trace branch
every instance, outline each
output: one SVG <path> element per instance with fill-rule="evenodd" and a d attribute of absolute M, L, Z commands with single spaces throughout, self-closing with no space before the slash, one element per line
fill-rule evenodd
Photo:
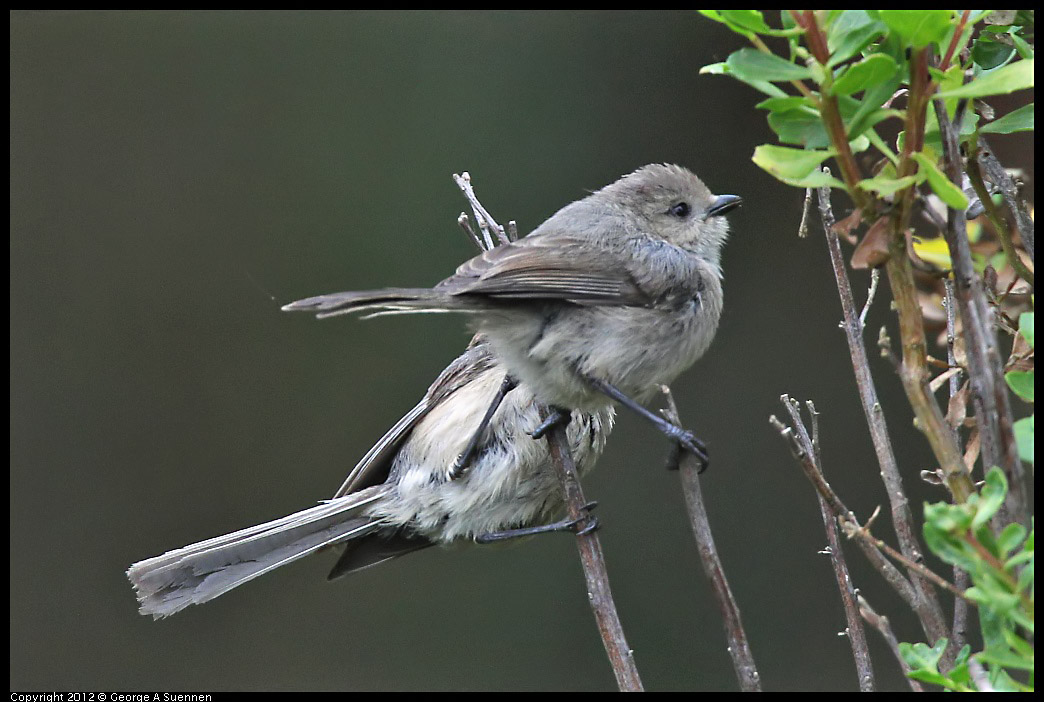
<path fill-rule="evenodd" d="M 966 168 L 970 181 L 976 193 L 982 204 L 987 217 L 993 226 L 1001 243 L 1005 255 L 1016 274 L 1032 286 L 1034 285 L 1034 274 L 1024 265 L 1016 250 L 1008 226 L 994 204 L 982 176 L 977 158 L 968 158 Z"/>
<path fill-rule="evenodd" d="M 740 612 L 730 588 L 717 552 L 703 500 L 698 477 L 701 465 L 694 455 L 677 447 L 677 452 L 673 459 L 677 461 L 682 485 L 682 490 L 703 569 L 711 585 L 724 622 L 729 652 L 742 692 L 761 692 L 760 679 L 741 619 Z M 667 419 L 678 426 L 683 426 L 669 387 L 661 386 L 669 407 L 664 413 Z"/>
<path fill-rule="evenodd" d="M 949 278 L 943 280 L 945 296 L 944 301 L 946 316 L 947 363 L 953 368 L 957 365 L 955 348 L 956 338 L 956 317 L 954 289 L 953 281 Z M 953 645 L 958 651 L 966 644 L 968 636 L 968 617 L 969 609 L 968 602 L 962 598 L 958 598 L 954 601 L 953 624 L 951 629 Z M 971 585 L 969 573 L 958 566 L 953 566 L 954 585 L 962 590 L 966 590 Z M 960 371 L 949 378 L 949 395 L 951 403 L 960 390 Z"/>
<path fill-rule="evenodd" d="M 577 535 L 577 545 L 587 584 L 588 598 L 620 691 L 644 691 L 634 660 L 633 652 L 627 644 L 610 588 L 603 552 L 596 531 Z M 570 519 L 579 519 L 586 515 L 584 507 L 588 504 L 583 494 L 569 448 L 565 426 L 556 425 L 548 433 L 547 440 L 552 462 L 563 489 Z M 546 419 L 549 414 L 545 407 L 541 414 Z"/>
<path fill-rule="evenodd" d="M 1014 421 L 993 326 L 992 313 L 987 303 L 982 281 L 974 270 L 965 225 L 964 213 L 947 208 L 947 227 L 944 232 L 951 258 L 958 306 L 961 316 L 973 405 L 979 430 L 984 471 L 996 464 L 1004 470 L 1011 488 L 1004 507 L 1008 515 L 997 514 L 1002 521 L 1017 521 L 1030 528 L 1027 476 L 1019 458 L 1013 430 Z M 962 180 L 962 161 L 958 144 L 959 125 L 955 125 L 949 118 L 943 101 L 936 99 L 933 103 L 944 146 L 944 165 L 948 178 L 960 187 Z"/>
<path fill-rule="evenodd" d="M 490 231 L 496 236 L 500 244 L 508 244 L 510 240 L 505 231 L 493 218 L 478 200 L 471 185 L 469 173 L 465 171 L 461 175 L 453 174 L 454 180 L 465 196 L 472 208 L 477 222 L 483 234 L 487 250 L 494 247 Z"/>
<path fill-rule="evenodd" d="M 880 551 L 874 540 L 865 537 L 869 532 L 851 528 L 846 534 L 856 538 L 856 543 L 870 562 L 916 614 L 928 639 L 934 641 L 948 636 L 941 611 L 922 596 L 924 588 L 916 589 Z M 858 521 L 853 512 L 847 508 L 826 481 L 814 458 L 814 450 L 797 408 L 797 404 L 788 395 L 782 395 L 781 400 L 793 420 L 795 428 L 788 427 L 773 415 L 770 421 L 790 447 L 793 454 L 806 476 L 833 511 L 836 516 L 850 524 L 859 525 Z"/>
<path fill-rule="evenodd" d="M 585 576 L 589 601 L 620 691 L 644 691 L 633 657 L 633 652 L 627 644 L 612 595 L 603 553 L 597 534 L 593 530 L 585 534 L 578 534 L 577 543 Z M 588 503 L 584 497 L 569 446 L 565 427 L 555 426 L 547 433 L 547 441 L 552 464 L 559 478 L 570 519 L 579 519 L 586 515 L 585 507 Z M 454 180 L 469 202 L 483 236 L 478 236 L 469 225 L 467 215 L 462 213 L 458 219 L 460 226 L 481 250 L 490 250 L 495 246 L 491 232 L 495 233 L 501 244 L 506 244 L 518 236 L 514 221 L 509 222 L 507 232 L 498 224 L 478 200 L 471 185 L 469 173 L 465 172 L 461 175 L 454 174 Z M 549 413 L 547 408 L 541 408 L 542 418 L 546 419 Z"/>
<path fill-rule="evenodd" d="M 899 643 L 892 629 L 888 618 L 875 612 L 866 600 L 860 595 L 858 599 L 860 614 L 864 620 L 877 630 L 885 640 L 907 678 L 908 684 L 913 692 L 924 692 L 919 682 L 907 676 L 912 669 L 902 655 L 899 649 Z"/>
<path fill-rule="evenodd" d="M 852 583 L 839 538 L 837 518 L 823 497 L 817 494 L 819 504 L 828 541 L 828 550 L 842 600 L 848 625 L 845 632 L 850 642 L 857 671 L 861 692 L 873 692 L 875 687 L 873 668 L 856 601 L 857 593 Z M 806 403 L 813 427 L 811 444 L 813 451 L 813 460 L 822 473 L 822 467 L 819 437 L 818 414 L 811 400 Z"/>
<path fill-rule="evenodd" d="M 1031 259 L 1034 259 L 1034 222 L 1025 200 L 1019 197 L 1018 189 L 1012 178 L 996 158 L 983 137 L 979 135 L 979 140 L 982 147 L 979 151 L 978 159 L 988 179 L 999 188 L 1006 204 L 1014 216 L 1018 232 L 1024 247 L 1029 254 Z"/>
<path fill-rule="evenodd" d="M 819 205 L 833 270 L 843 312 L 845 332 L 862 407 L 869 429 L 890 505 L 893 524 L 902 553 L 917 563 L 923 558 L 916 535 L 912 513 L 906 496 L 883 410 L 877 395 L 862 334 L 863 324 L 856 307 L 838 236 L 833 226 L 834 217 L 830 204 L 830 188 L 821 188 L 819 192 Z M 942 619 L 941 608 L 934 592 L 917 575 L 910 574 L 918 605 L 913 610 L 931 614 L 920 621 L 929 635 L 938 634 Z M 955 444 L 952 450 L 958 462 L 962 460 Z M 937 640 L 940 636 L 933 636 L 931 640 Z"/>

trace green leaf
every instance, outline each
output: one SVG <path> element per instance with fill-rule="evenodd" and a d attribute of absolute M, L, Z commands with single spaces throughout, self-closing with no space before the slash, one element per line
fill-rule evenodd
<path fill-rule="evenodd" d="M 921 152 L 911 154 L 919 164 L 922 172 L 926 175 L 929 184 L 934 192 L 947 206 L 962 212 L 968 208 L 968 200 L 960 188 L 953 184 L 931 159 Z"/>
<path fill-rule="evenodd" d="M 769 82 L 761 80 L 749 80 L 734 74 L 729 66 L 724 62 L 714 63 L 702 67 L 699 72 L 700 74 L 721 75 L 728 75 L 772 97 L 786 97 L 786 93 L 781 89 Z"/>
<path fill-rule="evenodd" d="M 831 23 L 827 31 L 828 50 L 832 53 L 827 66 L 833 67 L 854 56 L 860 52 L 878 37 L 886 31 L 886 26 L 882 23 L 873 19 L 863 10 L 846 10 Z"/>
<path fill-rule="evenodd" d="M 770 113 L 767 118 L 769 126 L 777 135 L 782 143 L 799 145 L 811 149 L 822 149 L 830 146 L 830 138 L 818 113 L 805 109 L 793 109 L 785 111 L 775 111 Z"/>
<path fill-rule="evenodd" d="M 1011 371 L 1004 376 L 1007 383 L 1011 390 L 1022 399 L 1030 403 L 1034 402 L 1034 371 Z"/>
<path fill-rule="evenodd" d="M 981 75 L 963 86 L 937 93 L 934 97 L 941 98 L 975 98 L 993 95 L 1005 94 L 1034 87 L 1033 60 L 1020 60 Z"/>
<path fill-rule="evenodd" d="M 792 178 L 777 176 L 778 179 L 787 184 L 796 187 L 818 189 L 823 187 L 827 187 L 839 189 L 847 189 L 844 183 L 822 171 L 814 171 L 804 177 L 800 178 Z"/>
<path fill-rule="evenodd" d="M 768 98 L 755 105 L 756 108 L 768 110 L 774 112 L 784 112 L 804 108 L 811 110 L 811 114 L 818 114 L 811 107 L 807 98 L 796 96 L 790 96 L 786 97 Z"/>
<path fill-rule="evenodd" d="M 992 663 L 1008 668 L 1022 669 L 1027 670 L 1033 670 L 1033 657 L 1027 658 L 1019 655 L 1006 649 L 998 647 L 988 647 L 985 651 L 977 655 L 977 658 L 985 662 Z"/>
<path fill-rule="evenodd" d="M 1027 312 L 1021 314 L 1019 318 L 1019 331 L 1029 344 L 1031 348 L 1034 347 L 1034 312 Z"/>
<path fill-rule="evenodd" d="M 833 156 L 836 152 L 832 149 L 821 151 L 815 151 L 791 148 L 767 144 L 756 147 L 752 160 L 759 166 L 773 175 L 781 178 L 798 179 L 804 178 L 814 171 L 825 160 Z"/>
<path fill-rule="evenodd" d="M 772 36 L 794 36 L 804 32 L 799 28 L 777 30 L 768 26 L 759 10 L 718 10 L 717 13 L 724 22 L 737 33 L 750 32 Z"/>
<path fill-rule="evenodd" d="M 921 48 L 935 42 L 939 42 L 943 40 L 949 31 L 953 20 L 953 12 L 949 10 L 880 10 L 877 15 L 889 28 L 893 32 L 901 37 L 903 41 L 913 48 Z"/>
<path fill-rule="evenodd" d="M 979 493 L 980 500 L 970 528 L 974 531 L 990 520 L 1003 504 L 1008 488 L 1007 481 L 1002 471 L 997 466 L 993 466 L 986 475 L 985 482 Z"/>
<path fill-rule="evenodd" d="M 811 69 L 791 62 L 777 56 L 750 48 L 745 48 L 732 53 L 728 58 L 726 62 L 733 74 L 742 79 L 750 81 L 785 81 L 806 79 L 811 77 Z"/>
<path fill-rule="evenodd" d="M 1034 131 L 1034 103 L 1030 103 L 1007 114 L 981 127 L 980 131 L 984 133 L 992 133 L 1005 134 L 1023 131 Z"/>
<path fill-rule="evenodd" d="M 991 70 L 1004 64 L 1014 56 L 1015 48 L 1012 43 L 998 40 L 992 36 L 984 34 L 976 40 L 972 48 L 971 55 L 974 63 L 984 70 Z"/>
<path fill-rule="evenodd" d="M 1024 59 L 1034 59 L 1034 54 L 1033 47 L 1023 38 L 1016 34 L 1009 35 L 1010 36 L 1020 57 Z"/>
<path fill-rule="evenodd" d="M 954 64 L 945 72 L 933 67 L 929 67 L 929 72 L 937 84 L 940 91 L 959 87 L 963 84 L 964 72 L 962 68 L 959 64 Z"/>
<path fill-rule="evenodd" d="M 1030 463 L 1034 463 L 1034 416 L 1032 416 L 1014 422 L 1013 429 L 1020 458 L 1024 461 Z"/>
<path fill-rule="evenodd" d="M 885 197 L 893 195 L 897 191 L 908 187 L 917 182 L 917 176 L 908 176 L 901 178 L 892 178 L 880 176 L 861 180 L 858 187 L 864 190 L 876 192 Z"/>
<path fill-rule="evenodd" d="M 878 122 L 885 118 L 899 114 L 897 111 L 880 109 L 882 105 L 893 95 L 901 83 L 900 75 L 895 76 L 867 89 L 857 109 L 850 119 L 846 119 L 846 124 L 849 136 L 857 136 Z"/>
<path fill-rule="evenodd" d="M 1006 558 L 1009 553 L 1017 548 L 1022 542 L 1026 535 L 1026 528 L 1021 524 L 1014 522 L 1006 526 L 997 537 L 997 543 L 1000 550 L 1000 554 L 1001 558 Z"/>
<path fill-rule="evenodd" d="M 924 643 L 917 643 L 913 644 L 899 643 L 899 651 L 903 658 L 911 668 L 923 669 L 934 672 L 938 670 L 938 664 L 944 652 L 948 642 L 947 638 L 941 638 L 933 648 Z"/>
<path fill-rule="evenodd" d="M 869 56 L 847 68 L 835 81 L 832 87 L 833 94 L 840 95 L 848 95 L 865 90 L 870 86 L 883 82 L 898 74 L 898 66 L 894 60 L 886 54 L 876 53 Z"/>

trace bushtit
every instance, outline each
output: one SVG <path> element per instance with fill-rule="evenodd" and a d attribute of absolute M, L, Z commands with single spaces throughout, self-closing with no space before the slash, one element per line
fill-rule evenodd
<path fill-rule="evenodd" d="M 531 389 L 540 401 L 559 410 L 551 422 L 567 420 L 569 410 L 598 411 L 615 399 L 643 416 L 706 462 L 706 448 L 690 433 L 663 420 L 640 405 L 704 354 L 715 334 L 723 304 L 720 257 L 728 228 L 723 215 L 741 203 L 739 196 L 715 196 L 693 173 L 675 165 L 648 165 L 585 198 L 567 205 L 523 239 L 489 250 L 462 264 L 455 273 L 432 288 L 393 288 L 322 295 L 287 304 L 283 310 L 316 312 L 319 317 L 369 310 L 392 312 L 469 312 L 475 330 L 485 336 L 512 377 Z"/>
<path fill-rule="evenodd" d="M 180 549 L 133 565 L 128 572 L 144 613 L 160 617 L 211 599 L 251 579 L 331 544 L 347 544 L 331 578 L 434 544 L 466 539 L 481 541 L 579 526 L 573 522 L 545 523 L 563 504 L 544 441 L 533 441 L 555 423 L 565 423 L 571 450 L 581 472 L 590 468 L 601 451 L 614 420 L 613 399 L 632 408 L 706 462 L 705 446 L 690 434 L 639 405 L 693 363 L 707 349 L 715 333 L 722 306 L 720 252 L 728 230 L 722 215 L 740 203 L 738 196 L 715 196 L 689 171 L 672 165 L 649 165 L 559 211 L 525 238 L 490 250 L 463 264 L 454 275 L 431 289 L 393 289 L 325 295 L 291 303 L 283 309 L 316 311 L 321 317 L 362 310 L 381 312 L 469 312 L 478 335 L 472 346 L 443 372 L 422 401 L 367 453 L 332 500 L 287 517 Z M 550 418 L 542 416 L 542 404 L 555 409 Z"/>
<path fill-rule="evenodd" d="M 541 423 L 540 407 L 530 390 L 521 384 L 506 393 L 505 371 L 479 336 L 466 351 L 446 368 L 419 403 L 382 437 L 354 468 L 333 499 L 287 517 L 178 549 L 133 565 L 127 570 L 140 604 L 140 612 L 161 619 L 190 605 L 204 603 L 260 575 L 331 545 L 346 543 L 346 548 L 330 574 L 331 579 L 431 545 L 471 539 L 486 541 L 544 531 L 577 528 L 573 521 L 546 523 L 564 506 L 561 489 L 550 461 L 546 442 L 533 440 L 527 432 Z M 611 406 L 590 413 L 575 411 L 566 432 L 579 472 L 590 470 L 601 451 L 614 421 Z M 465 470 L 458 460 L 475 439 Z"/>

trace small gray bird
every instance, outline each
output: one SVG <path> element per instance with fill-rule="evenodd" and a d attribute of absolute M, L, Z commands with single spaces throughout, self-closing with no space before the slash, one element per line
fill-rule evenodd
<path fill-rule="evenodd" d="M 723 216 L 742 202 L 736 195 L 715 196 L 692 172 L 678 166 L 653 164 L 644 167 L 581 200 L 565 206 L 525 238 L 492 249 L 462 264 L 455 273 L 432 288 L 395 288 L 327 294 L 290 303 L 283 310 L 316 312 L 319 318 L 360 311 L 470 313 L 473 328 L 487 338 L 512 378 L 531 389 L 539 400 L 559 410 L 551 422 L 566 420 L 571 409 L 598 411 L 614 399 L 632 409 L 707 462 L 706 448 L 690 434 L 640 406 L 704 354 L 715 335 L 723 304 L 721 252 L 729 228 Z"/>
<path fill-rule="evenodd" d="M 134 564 L 128 572 L 144 614 L 165 617 L 189 605 L 205 602 L 273 569 L 328 546 L 345 544 L 345 550 L 330 576 L 335 577 L 430 545 L 468 539 L 483 542 L 552 530 L 590 528 L 596 523 L 547 522 L 563 509 L 563 500 L 544 441 L 534 441 L 555 423 L 563 423 L 580 473 L 592 468 L 614 423 L 613 399 L 629 406 L 706 462 L 706 449 L 692 434 L 663 420 L 640 405 L 704 354 L 714 335 L 722 308 L 720 252 L 728 231 L 723 215 L 740 203 L 738 196 L 714 196 L 693 173 L 674 165 L 649 165 L 560 210 L 528 236 L 478 255 L 433 289 L 393 289 L 325 295 L 291 303 L 283 309 L 315 311 L 321 317 L 357 311 L 396 312 L 468 312 L 478 335 L 468 350 L 444 371 L 421 401 L 364 456 L 332 500 L 281 519 L 195 544 Z M 543 416 L 543 405 L 556 409 L 548 419 Z"/>
<path fill-rule="evenodd" d="M 578 527 L 571 521 L 549 522 L 564 506 L 560 485 L 552 467 L 546 442 L 534 440 L 526 433 L 541 422 L 540 407 L 527 387 L 517 386 L 503 396 L 505 373 L 481 338 L 476 338 L 466 351 L 445 369 L 421 400 L 366 453 L 331 500 L 280 519 L 181 548 L 131 565 L 127 573 L 136 591 L 141 613 L 158 619 L 175 613 L 192 604 L 201 604 L 270 571 L 329 546 L 345 544 L 345 550 L 329 575 L 332 579 L 432 545 L 471 540 L 487 542 L 515 536 Z M 566 433 L 579 473 L 588 472 L 601 452 L 613 424 L 613 408 L 607 406 L 593 413 L 574 412 Z M 466 471 L 456 466 L 470 442 L 474 442 Z"/>

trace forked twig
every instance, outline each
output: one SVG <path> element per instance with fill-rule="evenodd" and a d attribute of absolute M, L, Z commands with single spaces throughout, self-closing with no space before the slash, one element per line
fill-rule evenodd
<path fill-rule="evenodd" d="M 864 620 L 880 633 L 886 642 L 907 678 L 908 684 L 913 692 L 924 692 L 923 687 L 913 678 L 907 676 L 912 669 L 900 652 L 898 640 L 893 631 L 887 617 L 876 613 L 865 599 L 859 594 L 858 601 L 860 614 Z"/>
<path fill-rule="evenodd" d="M 603 553 L 597 533 L 593 530 L 577 534 L 577 544 L 586 582 L 589 601 L 620 691 L 644 691 L 634 660 L 633 653 L 627 643 L 612 595 Z M 565 427 L 555 426 L 546 435 L 551 460 L 561 485 L 570 520 L 585 516 L 588 503 L 583 494 L 569 446 Z M 513 221 L 509 222 L 507 232 L 499 225 L 476 198 L 468 173 L 462 175 L 453 174 L 454 180 L 471 205 L 477 223 L 482 233 L 480 238 L 469 225 L 467 215 L 463 213 L 457 220 L 461 227 L 481 250 L 489 250 L 495 246 L 491 231 L 502 245 L 517 237 L 517 227 Z M 548 410 L 542 407 L 541 415 L 546 419 Z"/>
<path fill-rule="evenodd" d="M 636 667 L 632 650 L 627 643 L 611 592 L 603 551 L 596 530 L 577 535 L 576 541 L 585 576 L 589 602 L 593 612 L 620 691 L 643 691 L 643 686 Z M 570 519 L 580 519 L 586 514 L 584 507 L 588 504 L 582 491 L 568 444 L 566 428 L 556 424 L 546 435 L 553 465 L 563 489 Z M 545 408 L 543 415 L 545 419 L 549 415 Z"/>
<path fill-rule="evenodd" d="M 863 338 L 863 325 L 857 312 L 837 233 L 834 229 L 834 216 L 830 203 L 830 188 L 822 188 L 819 192 L 819 208 L 844 318 L 844 329 L 861 402 L 890 504 L 893 524 L 903 554 L 916 562 L 922 559 L 913 518 L 902 482 L 882 407 L 878 398 Z M 910 583 L 915 591 L 917 604 L 914 609 L 921 621 L 922 626 L 931 640 L 938 640 L 946 631 L 941 608 L 934 591 L 912 572 Z"/>
<path fill-rule="evenodd" d="M 785 427 L 784 436 L 791 440 L 793 448 L 798 446 L 806 474 L 818 475 L 819 483 L 829 491 L 819 490 L 817 494 L 828 539 L 830 556 L 844 607 L 847 624 L 846 633 L 851 644 L 861 692 L 871 692 L 875 688 L 873 669 L 864 631 L 856 604 L 856 592 L 853 586 L 844 557 L 837 526 L 839 517 L 848 516 L 847 510 L 839 511 L 840 501 L 827 486 L 823 476 L 819 446 L 818 414 L 810 400 L 807 404 L 812 420 L 813 432 L 810 436 L 802 421 L 798 404 L 785 395 L 781 399 L 793 421 L 793 428 Z"/>
<path fill-rule="evenodd" d="M 711 583 L 713 592 L 724 622 L 729 653 L 742 691 L 761 691 L 760 679 L 741 619 L 740 612 L 730 588 L 717 552 L 703 500 L 699 482 L 700 462 L 694 455 L 677 447 L 676 453 L 672 457 L 678 464 L 683 494 L 693 533 L 695 537 L 702 567 Z M 664 412 L 665 417 L 677 426 L 683 426 L 669 387 L 661 386 L 669 408 Z"/>

